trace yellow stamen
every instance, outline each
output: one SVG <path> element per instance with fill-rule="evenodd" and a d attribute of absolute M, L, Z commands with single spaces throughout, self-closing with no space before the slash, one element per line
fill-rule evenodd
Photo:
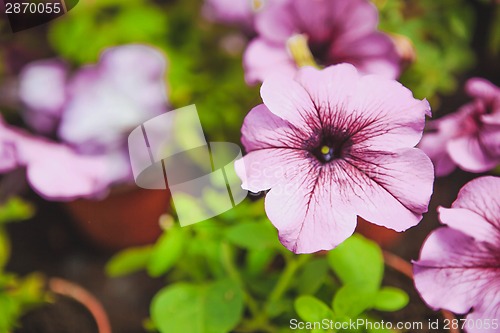
<path fill-rule="evenodd" d="M 308 66 L 312 66 L 317 68 L 319 67 L 316 63 L 307 43 L 307 36 L 303 34 L 298 34 L 291 37 L 287 40 L 287 46 L 289 51 L 298 67 Z"/>
<path fill-rule="evenodd" d="M 328 154 L 330 152 L 330 148 L 327 146 L 322 146 L 321 149 L 321 153 L 324 155 Z"/>

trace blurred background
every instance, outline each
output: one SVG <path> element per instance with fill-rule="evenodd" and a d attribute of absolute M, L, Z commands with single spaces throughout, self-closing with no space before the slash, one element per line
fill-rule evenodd
<path fill-rule="evenodd" d="M 125 94 L 147 87 L 142 94 L 126 104 L 139 108 L 157 99 L 158 113 L 195 103 L 208 141 L 240 142 L 240 128 L 246 113 L 260 102 L 259 85 L 246 85 L 241 58 L 247 44 L 256 34 L 244 21 L 230 22 L 219 19 L 211 1 L 181 0 L 81 0 L 67 14 L 39 26 L 13 33 L 6 15 L 0 15 L 0 111 L 5 122 L 37 138 L 42 136 L 54 142 L 68 144 L 79 154 L 92 156 L 92 161 L 66 160 L 60 162 L 69 168 L 86 163 L 102 163 L 93 159 L 103 151 L 121 156 L 123 142 L 104 145 L 91 135 L 99 135 L 99 119 L 108 117 L 112 128 L 117 116 L 104 111 L 108 102 L 106 92 L 122 88 Z M 129 170 L 120 169 L 121 160 L 105 170 L 113 173 L 96 189 L 80 198 L 65 188 L 55 194 L 44 192 L 43 186 L 33 189 L 34 180 L 27 179 L 25 169 L 20 167 L 5 173 L 0 177 L 0 201 L 5 204 L 11 197 L 22 197 L 30 208 L 19 208 L 25 221 L 5 224 L 5 235 L 10 245 L 9 258 L 3 271 L 23 276 L 37 271 L 45 277 L 60 277 L 82 286 L 101 302 L 109 318 L 113 332 L 128 333 L 145 332 L 149 324 L 151 298 L 171 280 L 182 280 L 182 275 L 167 278 L 142 271 L 134 272 L 134 263 L 127 263 L 130 274 L 114 274 L 107 262 L 120 250 L 154 243 L 175 215 L 169 204 L 169 193 L 136 189 Z M 452 112 L 469 100 L 462 89 L 467 78 L 477 76 L 485 78 L 498 85 L 500 81 L 500 7 L 496 1 L 466 0 L 373 0 L 379 11 L 380 29 L 394 36 L 398 49 L 405 61 L 401 82 L 412 90 L 416 98 L 428 98 L 435 118 Z M 45 118 L 32 117 L 31 98 L 43 100 L 46 96 L 31 96 L 29 85 L 37 76 L 27 70 L 47 59 L 56 59 L 61 63 L 41 63 L 64 74 L 60 90 L 63 100 L 81 88 L 83 102 L 72 100 L 77 111 L 79 102 L 93 109 L 94 114 L 75 114 L 74 122 L 65 135 L 51 129 L 45 131 L 39 127 L 54 120 L 54 126 L 63 126 L 57 110 Z M 421 245 L 428 233 L 439 225 L 435 211 L 438 205 L 449 206 L 462 186 L 476 176 L 457 169 L 449 177 L 437 178 L 429 212 L 419 225 L 400 235 L 369 229 L 363 232 L 406 260 L 416 259 Z M 146 45 L 149 51 L 136 57 L 158 57 L 158 67 L 144 78 L 137 74 L 132 83 L 119 84 L 122 71 L 141 72 L 157 60 L 145 60 L 140 67 L 126 62 L 128 55 L 123 56 L 124 65 L 114 75 L 101 54 L 106 49 L 129 44 Z M 379 316 L 391 320 L 417 320 L 439 316 L 423 305 L 408 279 L 396 274 L 388 274 L 384 281 L 408 291 L 411 302 L 404 310 Z M 253 197 L 250 203 L 228 219 L 243 221 L 248 212 L 261 211 L 262 198 Z M 116 132 L 121 136 L 152 115 L 133 118 L 135 110 L 130 110 L 131 123 L 124 123 Z M 86 90 L 85 80 L 92 80 L 93 74 L 110 81 L 95 91 Z M 52 80 L 39 82 L 35 89 L 47 84 L 57 86 L 57 74 Z M 79 142 L 70 135 L 81 130 L 87 141 Z M 109 221 L 109 225 L 95 227 L 97 220 Z M 47 105 L 52 105 L 57 97 L 52 96 Z M 142 267 L 141 260 L 137 258 L 136 267 Z M 55 153 L 44 158 L 58 158 Z M 82 127 L 88 119 L 89 127 Z M 124 220 L 132 225 L 126 228 Z M 196 266 L 197 262 L 183 264 Z"/>

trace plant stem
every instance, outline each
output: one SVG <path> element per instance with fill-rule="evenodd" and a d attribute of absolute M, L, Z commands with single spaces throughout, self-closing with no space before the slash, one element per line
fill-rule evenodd
<path fill-rule="evenodd" d="M 288 289 L 293 278 L 296 272 L 310 257 L 310 255 L 303 254 L 298 256 L 298 259 L 293 258 L 288 261 L 284 271 L 281 275 L 273 290 L 272 290 L 268 299 L 268 303 L 273 302 L 281 298 Z"/>
<path fill-rule="evenodd" d="M 229 244 L 223 241 L 221 248 L 222 263 L 229 276 L 241 286 L 244 294 L 245 301 L 247 305 L 249 310 L 254 318 L 258 318 L 260 322 L 264 317 L 259 308 L 257 301 L 248 293 L 244 287 L 244 283 L 242 278 L 239 272 L 234 263 L 231 248 Z M 267 318 L 265 321 L 267 322 Z"/>

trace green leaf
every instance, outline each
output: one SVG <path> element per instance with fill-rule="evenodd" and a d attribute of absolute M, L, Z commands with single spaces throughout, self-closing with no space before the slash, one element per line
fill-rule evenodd
<path fill-rule="evenodd" d="M 293 309 L 294 305 L 292 300 L 288 298 L 282 298 L 273 301 L 269 301 L 265 306 L 265 311 L 267 315 L 271 318 L 274 318 L 287 312 L 293 312 Z"/>
<path fill-rule="evenodd" d="M 248 222 L 235 225 L 227 230 L 226 235 L 227 240 L 235 245 L 248 249 L 255 249 L 270 248 L 278 246 L 278 240 L 277 233 L 270 223 L 260 222 Z"/>
<path fill-rule="evenodd" d="M 28 219 L 32 217 L 34 213 L 34 208 L 31 204 L 27 203 L 21 199 L 16 197 L 12 197 L 5 203 L 0 206 L 0 224 L 4 224 L 4 223 L 20 221 Z"/>
<path fill-rule="evenodd" d="M 379 289 L 383 275 L 384 265 L 382 252 L 379 246 L 374 242 L 367 239 L 360 235 L 355 234 L 337 247 L 328 253 L 328 262 L 343 283 L 356 285 L 365 289 L 370 289 L 374 291 Z"/>
<path fill-rule="evenodd" d="M 324 282 L 328 272 L 328 261 L 324 258 L 319 258 L 311 261 L 305 264 L 302 268 L 301 272 L 297 278 L 297 289 L 300 294 L 314 294 L 321 286 Z"/>
<path fill-rule="evenodd" d="M 305 321 L 315 322 L 316 321 L 320 321 L 324 319 L 334 319 L 334 314 L 330 308 L 324 303 L 320 300 L 312 296 L 308 295 L 304 295 L 297 298 L 294 303 L 297 314 Z"/>
<path fill-rule="evenodd" d="M 398 288 L 390 287 L 384 287 L 378 292 L 374 306 L 375 309 L 383 311 L 395 311 L 399 310 L 403 308 L 407 305 L 409 301 L 409 297 L 406 292 Z"/>
<path fill-rule="evenodd" d="M 346 316 L 349 318 L 355 318 L 365 311 L 373 307 L 377 293 L 369 288 L 363 288 L 357 285 L 352 284 L 348 284 L 341 287 L 334 296 L 333 303 L 333 309 L 336 314 L 342 316 Z"/>
<path fill-rule="evenodd" d="M 148 274 L 154 278 L 166 273 L 169 269 L 175 265 L 183 253 L 186 239 L 186 234 L 180 227 L 176 226 L 166 230 L 156 243 L 153 248 L 147 267 Z"/>
<path fill-rule="evenodd" d="M 254 276 L 262 273 L 271 263 L 275 256 L 275 252 L 271 249 L 256 249 L 247 251 L 246 260 L 246 269 L 249 274 Z"/>
<path fill-rule="evenodd" d="M 105 270 L 108 276 L 112 277 L 116 277 L 126 275 L 140 270 L 145 269 L 151 256 L 152 250 L 152 246 L 149 245 L 140 247 L 130 248 L 120 252 L 112 257 L 106 265 Z"/>
<path fill-rule="evenodd" d="M 178 332 L 201 333 L 224 333 L 228 332 L 236 326 L 241 319 L 243 312 L 243 293 L 238 284 L 228 280 L 222 280 L 206 285 L 197 285 L 181 283 L 162 289 L 154 298 L 151 305 L 151 316 L 154 323 L 160 332 L 165 333 Z"/>

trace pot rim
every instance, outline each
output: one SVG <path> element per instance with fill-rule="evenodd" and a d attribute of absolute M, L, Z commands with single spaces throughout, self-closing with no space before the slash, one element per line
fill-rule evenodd
<path fill-rule="evenodd" d="M 108 317 L 104 308 L 95 296 L 82 287 L 77 284 L 61 278 L 53 277 L 48 280 L 49 291 L 71 298 L 84 306 L 89 311 L 96 323 L 98 329 L 98 333 L 110 333 L 112 332 L 110 323 Z"/>

